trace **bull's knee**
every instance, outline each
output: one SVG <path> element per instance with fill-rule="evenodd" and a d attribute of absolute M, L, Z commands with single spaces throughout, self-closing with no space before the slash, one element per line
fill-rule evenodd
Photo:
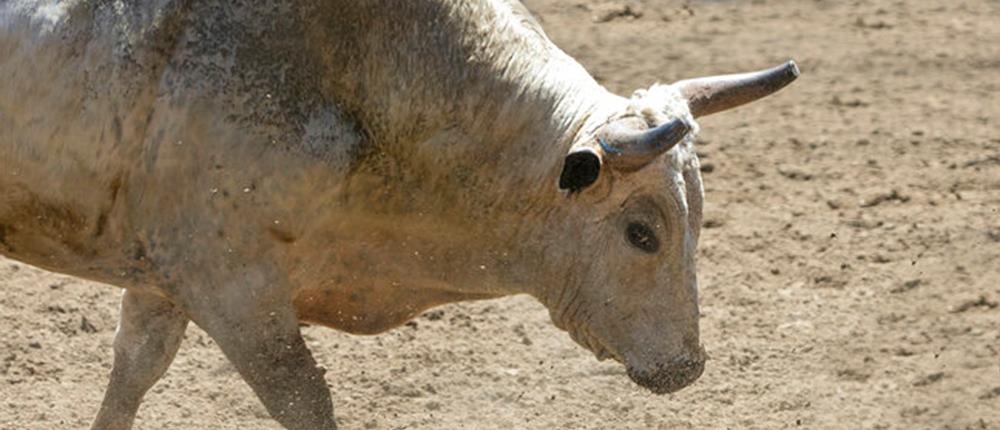
<path fill-rule="evenodd" d="M 335 429 L 332 404 L 322 369 L 318 367 L 295 326 L 289 327 L 282 333 L 274 333 L 272 325 L 261 321 L 246 320 L 232 327 L 210 326 L 206 329 L 256 394 L 273 418 L 288 429 Z"/>
<path fill-rule="evenodd" d="M 173 304 L 159 297 L 127 291 L 122 296 L 120 321 L 114 342 L 114 360 L 109 384 L 99 413 L 93 425 L 93 429 L 127 429 L 131 426 L 143 395 L 161 378 L 173 360 L 182 339 L 188 320 Z"/>
<path fill-rule="evenodd" d="M 300 334 L 297 319 L 290 297 L 280 285 L 259 285 L 260 282 L 275 282 L 266 276 L 259 276 L 261 272 L 249 272 L 256 275 L 232 278 L 217 290 L 206 293 L 217 297 L 196 297 L 192 302 L 192 319 L 212 337 L 262 402 L 272 417 L 288 429 L 328 430 L 336 428 L 331 398 L 322 370 L 318 367 Z M 250 300 L 225 300 L 247 291 L 255 292 Z M 224 303 L 224 306 L 203 306 L 193 302 Z"/>

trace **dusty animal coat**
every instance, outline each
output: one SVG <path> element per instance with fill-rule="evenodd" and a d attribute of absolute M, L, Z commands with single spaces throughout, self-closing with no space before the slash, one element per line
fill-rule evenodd
<path fill-rule="evenodd" d="M 635 381 L 658 392 L 674 391 L 698 378 L 704 361 L 698 338 L 694 252 L 700 220 L 701 183 L 690 141 L 677 142 L 696 127 L 686 105 L 711 99 L 712 86 L 699 81 L 697 91 L 658 86 L 629 100 L 607 93 L 580 66 L 553 45 L 519 2 L 502 0 L 194 2 L 185 0 L 127 1 L 7 0 L 0 11 L 0 253 L 37 266 L 125 288 L 111 382 L 94 428 L 129 428 L 142 395 L 166 371 L 189 319 L 207 330 L 276 418 L 288 428 L 334 428 L 330 397 L 321 373 L 298 334 L 298 320 L 358 333 L 376 333 L 399 325 L 428 307 L 447 302 L 528 292 L 550 307 L 554 321 L 599 356 L 623 361 Z M 731 106 L 745 101 L 722 90 L 720 98 Z"/>

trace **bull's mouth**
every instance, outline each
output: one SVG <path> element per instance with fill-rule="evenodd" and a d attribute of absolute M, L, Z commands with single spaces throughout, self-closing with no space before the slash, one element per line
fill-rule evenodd
<path fill-rule="evenodd" d="M 603 341 L 584 326 L 578 326 L 568 331 L 572 339 L 577 343 L 592 352 L 598 361 L 604 361 L 609 359 L 613 359 L 620 363 L 625 364 L 624 358 L 612 349 L 607 347 Z"/>
<path fill-rule="evenodd" d="M 690 385 L 700 377 L 704 370 L 704 366 L 707 356 L 702 346 L 694 357 L 674 359 L 668 363 L 661 363 L 649 369 L 644 369 L 628 363 L 621 354 L 610 348 L 597 336 L 584 326 L 574 326 L 574 328 L 568 331 L 574 341 L 592 352 L 599 361 L 613 359 L 626 367 L 627 374 L 634 383 L 658 395 L 676 392 Z"/>

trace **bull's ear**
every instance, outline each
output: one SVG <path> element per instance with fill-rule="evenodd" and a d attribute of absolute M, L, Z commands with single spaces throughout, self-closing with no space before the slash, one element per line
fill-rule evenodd
<path fill-rule="evenodd" d="M 559 188 L 568 191 L 572 194 L 580 191 L 596 182 L 600 175 L 602 163 L 600 156 L 592 149 L 588 148 L 584 148 L 572 151 L 565 157 L 562 171 L 559 180 Z"/>

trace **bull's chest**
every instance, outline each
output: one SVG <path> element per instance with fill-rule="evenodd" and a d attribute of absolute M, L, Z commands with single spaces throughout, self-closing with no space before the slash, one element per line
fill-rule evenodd
<path fill-rule="evenodd" d="M 299 290 L 295 296 L 294 302 L 299 318 L 304 322 L 318 324 L 356 334 L 377 334 L 401 325 L 427 309 L 439 305 L 452 302 L 491 297 L 474 294 L 465 294 L 456 292 L 399 285 L 371 280 L 364 280 L 357 283 Z"/>
<path fill-rule="evenodd" d="M 399 326 L 430 307 L 452 302 L 498 297 L 500 289 L 489 288 L 499 284 L 503 265 L 494 255 L 503 255 L 481 245 L 473 246 L 459 229 L 447 228 L 454 223 L 440 215 L 435 217 L 359 215 L 339 214 L 327 225 L 320 226 L 312 233 L 289 245 L 283 260 L 290 283 L 295 287 L 294 302 L 300 319 L 354 333 L 374 334 Z"/>

